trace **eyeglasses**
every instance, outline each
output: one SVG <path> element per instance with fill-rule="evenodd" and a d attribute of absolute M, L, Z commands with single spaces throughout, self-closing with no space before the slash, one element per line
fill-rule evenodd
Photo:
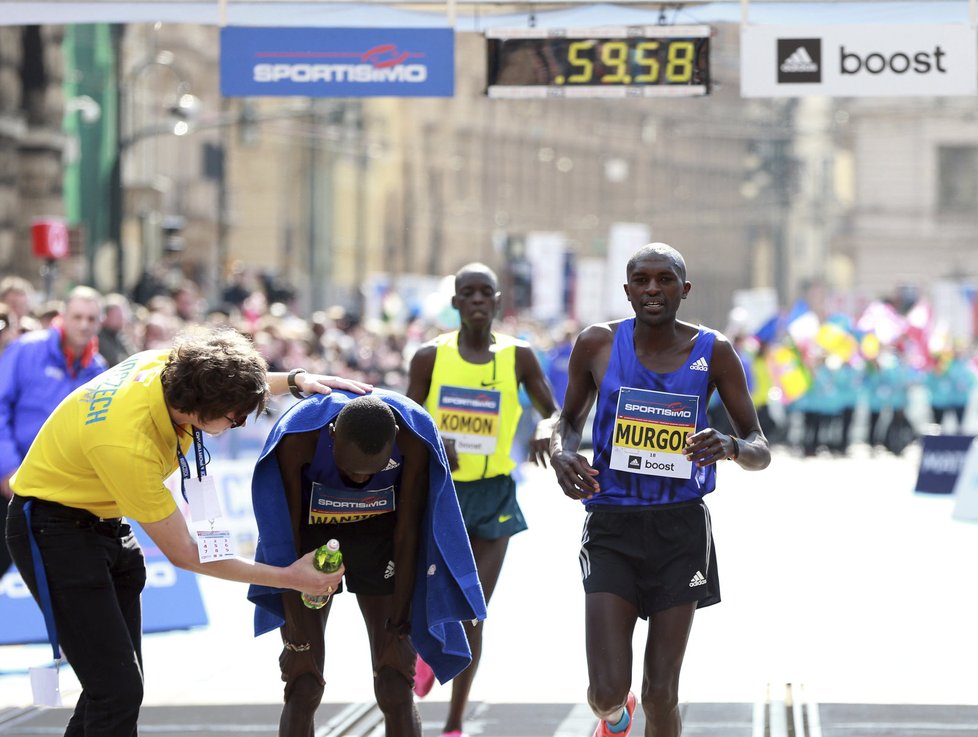
<path fill-rule="evenodd" d="M 238 428 L 246 424 L 247 418 L 247 414 L 243 414 L 239 416 L 233 417 L 225 416 L 225 419 L 229 421 L 230 425 L 230 429 Z"/>

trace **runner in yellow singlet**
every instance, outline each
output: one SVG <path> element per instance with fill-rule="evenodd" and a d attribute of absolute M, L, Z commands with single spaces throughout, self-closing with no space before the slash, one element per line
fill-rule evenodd
<path fill-rule="evenodd" d="M 407 396 L 424 406 L 433 416 L 447 450 L 462 513 L 466 526 L 487 604 L 498 580 L 510 537 L 527 527 L 516 498 L 516 485 L 511 473 L 516 464 L 510 455 L 521 411 L 518 394 L 521 384 L 541 416 L 530 449 L 530 460 L 539 465 L 547 465 L 550 435 L 559 412 L 553 393 L 532 348 L 524 341 L 493 332 L 491 326 L 501 299 L 496 274 L 484 264 L 470 263 L 457 272 L 452 306 L 459 311 L 461 329 L 440 336 L 421 347 L 411 360 Z M 482 622 L 465 624 L 472 655 L 471 665 L 453 680 L 452 697 L 442 737 L 460 737 L 468 697 L 481 654 Z M 416 681 L 416 693 L 427 693 Z"/>

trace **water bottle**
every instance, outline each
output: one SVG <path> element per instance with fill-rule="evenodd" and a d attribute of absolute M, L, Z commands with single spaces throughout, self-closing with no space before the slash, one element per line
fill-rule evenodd
<path fill-rule="evenodd" d="M 343 557 L 337 539 L 331 539 L 326 543 L 318 548 L 313 559 L 314 567 L 321 572 L 330 573 L 336 572 L 341 566 Z M 312 609 L 321 609 L 327 602 L 331 594 L 319 596 L 312 596 L 302 593 L 301 598 L 305 606 Z"/>

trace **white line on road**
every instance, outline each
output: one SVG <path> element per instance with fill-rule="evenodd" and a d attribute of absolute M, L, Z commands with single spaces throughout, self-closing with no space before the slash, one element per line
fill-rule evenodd
<path fill-rule="evenodd" d="M 553 737 L 583 737 L 593 732 L 596 721 L 596 719 L 590 708 L 586 705 L 582 704 L 576 704 L 568 715 L 558 726 L 553 734 Z"/>

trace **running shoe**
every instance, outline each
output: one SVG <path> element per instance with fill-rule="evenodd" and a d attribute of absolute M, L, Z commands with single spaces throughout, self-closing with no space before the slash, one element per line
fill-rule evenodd
<path fill-rule="evenodd" d="M 469 737 L 466 733 L 456 730 L 448 732 L 443 732 L 441 737 Z"/>
<path fill-rule="evenodd" d="M 623 732 L 613 732 L 609 729 L 606 720 L 600 720 L 592 737 L 628 737 L 632 727 L 633 717 L 637 703 L 635 695 L 630 690 L 626 701 L 625 708 L 629 716 L 629 723 Z"/>
<path fill-rule="evenodd" d="M 423 698 L 429 693 L 433 686 L 435 679 L 435 675 L 429 665 L 418 655 L 416 661 L 416 670 L 413 689 L 418 698 Z"/>

